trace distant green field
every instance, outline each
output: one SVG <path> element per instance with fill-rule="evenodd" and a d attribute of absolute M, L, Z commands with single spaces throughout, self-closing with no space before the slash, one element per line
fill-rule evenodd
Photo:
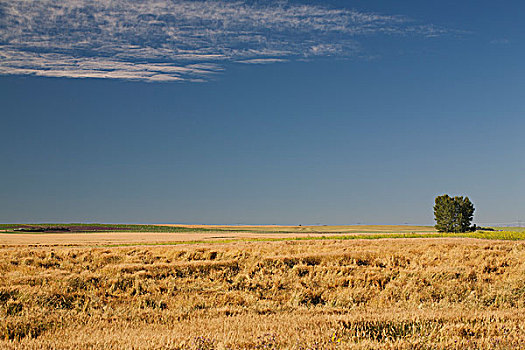
<path fill-rule="evenodd" d="M 499 231 L 504 231 L 521 232 L 525 232 L 525 227 L 495 227 L 492 229 Z"/>
<path fill-rule="evenodd" d="M 68 232 L 79 233 L 102 232 L 182 232 L 186 233 L 195 232 L 218 231 L 214 229 L 183 227 L 178 226 L 174 227 L 151 225 L 118 224 L 79 223 L 60 224 L 45 223 L 41 224 L 0 224 L 0 230 L 5 230 L 8 232 L 17 232 L 16 229 L 21 229 L 40 228 L 52 231 L 54 227 L 60 229 L 67 228 Z"/>
<path fill-rule="evenodd" d="M 345 240 L 350 239 L 371 239 L 394 238 L 449 238 L 447 237 L 456 238 L 475 238 L 482 239 L 505 240 L 525 240 L 525 230 L 520 231 L 481 231 L 461 233 L 404 233 L 382 234 L 372 234 L 336 236 L 325 237 L 323 238 L 335 239 L 341 239 Z M 295 239 L 299 240 L 318 239 L 322 237 L 301 237 Z"/>

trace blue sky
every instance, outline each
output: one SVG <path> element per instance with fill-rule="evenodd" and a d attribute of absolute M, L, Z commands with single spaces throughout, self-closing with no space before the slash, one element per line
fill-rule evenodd
<path fill-rule="evenodd" d="M 510 223 L 525 220 L 524 139 L 525 123 L 525 29 L 520 18 L 525 9 L 523 2 L 463 1 L 183 1 L 73 1 L 28 1 L 0 2 L 0 118 L 2 131 L 0 154 L 0 222 L 172 222 L 280 224 L 433 223 L 432 206 L 436 194 L 468 195 L 476 206 L 476 223 Z"/>

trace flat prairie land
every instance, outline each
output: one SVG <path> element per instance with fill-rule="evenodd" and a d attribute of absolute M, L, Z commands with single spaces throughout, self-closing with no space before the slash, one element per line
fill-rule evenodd
<path fill-rule="evenodd" d="M 173 245 L 191 243 L 207 243 L 249 241 L 316 240 L 333 239 L 344 240 L 367 239 L 400 238 L 465 238 L 519 240 L 525 240 L 525 228 L 507 228 L 496 231 L 481 231 L 462 233 L 439 233 L 431 226 L 375 225 L 329 226 L 233 226 L 211 225 L 132 225 L 88 224 L 67 224 L 62 226 L 54 224 L 26 225 L 0 224 L 0 246 L 44 246 L 48 247 L 63 246 L 103 247 L 118 246 L 149 245 Z M 25 230 L 30 229 L 35 231 L 20 231 L 20 227 Z"/>
<path fill-rule="evenodd" d="M 84 227 L 70 226 L 76 230 L 55 233 L 39 232 L 19 232 L 7 229 L 0 231 L 0 245 L 65 246 L 129 245 L 136 244 L 164 244 L 194 241 L 200 242 L 225 240 L 274 239 L 310 238 L 349 235 L 398 234 L 427 234 L 436 232 L 433 227 L 423 226 L 378 225 L 330 226 L 277 226 L 273 225 L 257 226 L 191 225 L 127 225 L 123 228 L 118 225 L 99 225 L 94 224 Z M 137 228 L 143 229 L 139 232 Z"/>
<path fill-rule="evenodd" d="M 165 245 L 148 237 L 149 246 L 131 242 L 132 246 L 103 246 L 108 238 L 99 238 L 68 247 L 65 241 L 47 241 L 47 246 L 19 241 L 11 244 L 4 241 L 4 235 L 25 235 L 20 233 L 3 233 L 0 241 L 0 349 L 521 349 L 525 348 L 525 242 L 520 240 L 493 240 L 422 235 L 427 238 L 394 238 L 362 239 L 363 232 L 345 232 L 360 239 L 334 238 L 325 234 L 329 228 L 317 239 L 244 240 L 240 237 L 234 241 L 195 242 L 193 234 L 240 233 L 218 227 L 206 232 L 174 232 L 191 236 L 193 243 Z M 390 233 L 368 227 L 365 233 L 375 237 L 379 234 L 400 235 L 404 232 Z M 83 233 L 79 235 L 126 235 L 130 232 L 112 233 Z M 273 227 L 255 233 L 244 227 L 244 233 L 266 235 Z M 50 234 L 24 234 L 44 240 Z M 288 235 L 291 229 L 284 227 L 280 234 Z M 406 233 L 419 233 L 411 228 Z"/>

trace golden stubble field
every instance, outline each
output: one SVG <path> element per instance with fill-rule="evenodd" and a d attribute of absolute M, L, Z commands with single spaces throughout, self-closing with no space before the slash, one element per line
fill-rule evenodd
<path fill-rule="evenodd" d="M 0 348 L 7 349 L 514 349 L 525 348 L 525 243 L 454 238 L 430 239 L 335 240 L 225 243 L 166 246 L 102 247 L 37 247 L 4 245 L 0 250 Z"/>

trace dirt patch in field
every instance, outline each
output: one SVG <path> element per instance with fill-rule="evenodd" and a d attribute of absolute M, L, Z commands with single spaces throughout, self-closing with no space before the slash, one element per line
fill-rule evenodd
<path fill-rule="evenodd" d="M 276 225 L 190 225 L 168 224 L 156 225 L 157 226 L 180 228 L 203 229 L 209 230 L 214 229 L 225 231 L 246 231 L 253 232 L 276 233 L 332 233 L 336 234 L 349 233 L 397 233 L 436 232 L 433 226 L 398 225 L 324 225 L 302 226 L 298 225 L 294 226 Z"/>
<path fill-rule="evenodd" d="M 171 242 L 198 241 L 240 239 L 271 238 L 281 238 L 304 237 L 313 236 L 313 234 L 300 233 L 286 234 L 281 233 L 269 234 L 265 233 L 225 232 L 185 233 L 155 233 L 133 232 L 113 232 L 109 233 L 79 233 L 71 234 L 67 233 L 63 234 L 0 234 L 0 244 L 9 245 L 91 245 L 124 244 L 164 243 Z"/>

